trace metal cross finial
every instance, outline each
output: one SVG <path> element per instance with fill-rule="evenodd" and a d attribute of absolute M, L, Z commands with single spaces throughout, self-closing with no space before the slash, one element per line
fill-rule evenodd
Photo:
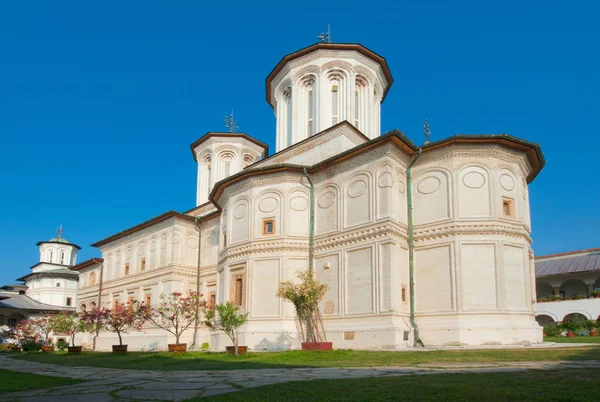
<path fill-rule="evenodd" d="M 57 230 L 58 237 L 59 239 L 63 237 L 62 236 L 64 232 L 62 225 L 62 223 L 59 228 Z"/>
<path fill-rule="evenodd" d="M 424 129 L 425 140 L 425 144 L 429 144 L 429 139 L 431 134 L 429 125 L 428 120 L 426 117 L 423 127 Z"/>
<path fill-rule="evenodd" d="M 324 43 L 331 43 L 331 35 L 330 30 L 330 26 L 328 23 L 328 29 L 327 33 L 322 33 L 317 37 Z"/>
<path fill-rule="evenodd" d="M 238 127 L 236 124 L 236 122 L 233 117 L 233 109 L 232 109 L 231 113 L 228 117 L 227 115 L 223 121 L 225 122 L 225 126 L 228 128 L 230 133 L 238 132 L 237 131 Z"/>

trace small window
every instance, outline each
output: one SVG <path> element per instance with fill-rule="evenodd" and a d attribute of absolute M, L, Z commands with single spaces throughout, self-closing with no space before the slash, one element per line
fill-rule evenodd
<path fill-rule="evenodd" d="M 126 263 L 124 267 L 124 275 L 129 275 L 129 263 Z"/>
<path fill-rule="evenodd" d="M 355 94 L 355 120 L 354 124 L 357 129 L 359 126 L 359 120 L 360 104 L 359 91 L 356 91 Z"/>
<path fill-rule="evenodd" d="M 16 319 L 10 319 L 9 317 L 8 322 L 8 326 L 15 327 L 16 325 Z"/>
<path fill-rule="evenodd" d="M 53 259 L 53 252 L 52 249 L 49 253 L 49 260 L 48 262 L 52 263 Z"/>
<path fill-rule="evenodd" d="M 61 287 L 61 283 L 57 282 L 56 285 L 56 287 Z"/>
<path fill-rule="evenodd" d="M 71 297 L 67 297 L 66 300 L 66 304 L 67 306 L 71 306 L 72 304 L 72 299 Z"/>
<path fill-rule="evenodd" d="M 507 198 L 503 198 L 502 202 L 503 216 L 508 217 L 513 217 L 515 216 L 514 211 L 514 204 L 512 199 Z"/>
<path fill-rule="evenodd" d="M 265 235 L 273 235 L 275 232 L 275 228 L 274 219 L 265 219 L 264 221 L 263 219 L 262 234 Z"/>
<path fill-rule="evenodd" d="M 332 124 L 337 124 L 339 120 L 338 115 L 338 85 L 333 85 L 332 88 Z"/>
<path fill-rule="evenodd" d="M 402 302 L 406 302 L 406 288 L 403 284 L 401 291 Z"/>
<path fill-rule="evenodd" d="M 64 265 L 65 257 L 65 252 L 63 251 L 61 251 L 60 258 L 60 264 L 63 265 Z"/>
<path fill-rule="evenodd" d="M 237 278 L 235 281 L 235 299 L 234 301 L 237 306 L 242 306 L 243 302 L 243 278 Z"/>
<path fill-rule="evenodd" d="M 144 301 L 146 306 L 151 306 L 152 304 L 152 295 L 150 293 L 146 293 L 145 296 Z"/>
<path fill-rule="evenodd" d="M 225 232 L 223 232 L 223 243 L 224 247 L 227 247 L 227 233 Z"/>
<path fill-rule="evenodd" d="M 209 308 L 214 310 L 216 306 L 216 295 L 214 292 L 210 294 L 209 304 Z"/>
<path fill-rule="evenodd" d="M 144 271 L 146 266 L 146 260 L 145 258 L 141 258 L 140 263 L 140 271 Z"/>
<path fill-rule="evenodd" d="M 226 161 L 225 164 L 225 177 L 229 177 L 231 173 L 231 163 L 230 161 Z"/>

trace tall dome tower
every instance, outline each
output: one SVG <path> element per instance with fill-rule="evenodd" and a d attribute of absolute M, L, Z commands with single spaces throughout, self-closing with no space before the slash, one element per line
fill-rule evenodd
<path fill-rule="evenodd" d="M 277 152 L 345 120 L 349 122 L 371 139 L 380 135 L 380 107 L 393 81 L 390 71 L 384 58 L 358 44 L 318 43 L 283 57 L 267 78 L 266 83 L 267 102 L 274 108 L 277 122 L 276 133 Z"/>

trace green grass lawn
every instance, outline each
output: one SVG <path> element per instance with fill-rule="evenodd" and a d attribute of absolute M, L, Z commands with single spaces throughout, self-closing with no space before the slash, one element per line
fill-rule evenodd
<path fill-rule="evenodd" d="M 600 344 L 600 336 L 593 337 L 589 336 L 580 336 L 578 337 L 545 337 L 544 342 L 568 343 L 589 343 L 593 344 L 597 343 Z"/>
<path fill-rule="evenodd" d="M 70 366 L 87 366 L 113 368 L 159 370 L 217 370 L 306 367 L 358 367 L 404 365 L 412 365 L 426 363 L 466 363 L 489 362 L 579 360 L 600 360 L 600 348 L 594 346 L 577 348 L 541 349 L 468 350 L 445 351 L 409 352 L 337 350 L 325 352 L 313 351 L 295 351 L 260 353 L 252 353 L 238 358 L 221 353 L 190 352 L 184 355 L 172 354 L 165 352 L 130 352 L 125 355 L 97 352 L 90 352 L 79 355 L 71 355 L 64 353 L 24 353 L 10 357 L 31 361 Z"/>
<path fill-rule="evenodd" d="M 498 373 L 413 375 L 404 377 L 372 378 L 363 378 L 336 380 L 320 380 L 301 382 L 292 382 L 260 387 L 203 399 L 209 401 L 303 401 L 307 400 L 322 401 L 389 401 L 396 400 L 419 401 L 557 401 L 596 401 L 600 392 L 600 370 L 584 369 L 570 369 L 572 370 L 533 371 L 506 373 Z"/>
<path fill-rule="evenodd" d="M 0 394 L 4 393 L 49 388 L 53 387 L 74 384 L 82 381 L 69 378 L 57 377 L 25 373 L 0 369 Z"/>

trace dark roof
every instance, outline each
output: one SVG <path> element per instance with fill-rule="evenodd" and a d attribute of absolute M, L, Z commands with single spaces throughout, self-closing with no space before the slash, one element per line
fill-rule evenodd
<path fill-rule="evenodd" d="M 3 293 L 0 292 L 0 308 L 8 308 L 28 310 L 47 311 L 60 311 L 64 310 L 69 311 L 75 311 L 75 307 L 63 307 L 50 305 L 39 302 L 25 295 L 22 295 Z"/>
<path fill-rule="evenodd" d="M 29 278 L 38 275 L 46 275 L 50 274 L 55 277 L 57 276 L 62 277 L 60 276 L 65 276 L 70 277 L 79 275 L 77 274 L 79 273 L 69 270 L 71 269 L 62 268 L 64 269 L 58 269 L 45 271 L 33 272 L 29 274 L 17 279 L 17 280 L 22 281 L 24 281 Z"/>
<path fill-rule="evenodd" d="M 532 166 L 533 170 L 527 178 L 527 182 L 532 182 L 544 166 L 546 162 L 543 153 L 539 144 L 520 139 L 508 134 L 458 134 L 447 138 L 427 144 L 422 146 L 424 153 L 429 150 L 455 143 L 497 143 L 503 145 L 525 152 Z"/>
<path fill-rule="evenodd" d="M 451 145 L 455 143 L 498 143 L 525 152 L 534 169 L 528 178 L 528 182 L 532 182 L 544 165 L 545 161 L 539 144 L 531 143 L 506 134 L 499 135 L 458 135 L 422 146 L 424 154 L 440 147 Z M 338 162 L 375 147 L 387 141 L 391 141 L 411 156 L 416 155 L 419 148 L 399 130 L 395 129 L 383 135 L 356 146 L 311 166 L 306 166 L 307 170 L 313 173 L 333 162 Z M 305 166 L 284 163 L 255 168 L 249 167 L 216 183 L 208 198 L 217 201 L 224 187 L 241 180 L 246 177 L 261 174 L 272 173 L 284 170 L 302 173 Z M 317 137 L 328 130 L 317 134 L 311 138 Z"/>
<path fill-rule="evenodd" d="M 600 271 L 600 248 L 570 252 L 537 257 L 535 258 L 535 267 L 536 277 L 555 275 L 560 275 L 585 272 L 594 271 Z"/>
<path fill-rule="evenodd" d="M 386 60 L 381 56 L 365 47 L 359 44 L 335 43 L 317 43 L 287 55 L 283 57 L 280 61 L 266 78 L 266 98 L 268 103 L 272 106 L 271 91 L 271 82 L 284 67 L 288 63 L 293 60 L 320 49 L 347 50 L 353 50 L 358 52 L 376 62 L 380 65 L 388 83 L 388 85 L 383 94 L 382 101 L 384 100 L 389 90 L 393 83 L 393 79 Z"/>
<path fill-rule="evenodd" d="M 94 258 L 89 259 L 73 266 L 68 269 L 75 271 L 78 271 L 84 268 L 91 266 L 95 264 L 102 264 L 104 260 L 102 258 L 98 258 L 94 257 Z"/>
<path fill-rule="evenodd" d="M 176 217 L 187 220 L 192 221 L 196 218 L 171 210 L 160 215 L 150 219 L 130 228 L 124 230 L 116 234 L 103 239 L 91 244 L 92 247 L 98 247 L 137 231 L 144 228 L 148 227 L 172 217 Z"/>
<path fill-rule="evenodd" d="M 195 161 L 197 161 L 195 152 L 194 151 L 195 148 L 202 143 L 212 137 L 230 137 L 243 138 L 261 147 L 265 150 L 265 155 L 268 155 L 268 145 L 246 134 L 242 133 L 218 132 L 208 132 L 193 143 L 189 146 L 193 155 Z"/>
<path fill-rule="evenodd" d="M 73 243 L 51 239 L 52 240 L 46 241 L 41 241 L 35 244 L 38 246 L 39 246 L 42 244 L 49 243 L 53 243 L 57 244 L 73 246 L 79 250 L 81 249 L 81 247 Z"/>

